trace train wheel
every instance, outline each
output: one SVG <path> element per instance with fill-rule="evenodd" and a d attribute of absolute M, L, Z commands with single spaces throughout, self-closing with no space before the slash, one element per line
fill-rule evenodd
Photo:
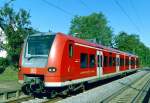
<path fill-rule="evenodd" d="M 85 85 L 83 83 L 81 87 L 81 92 L 85 92 Z"/>
<path fill-rule="evenodd" d="M 26 95 L 31 95 L 30 86 L 29 84 L 24 84 L 26 85 L 23 85 L 21 89 L 22 89 L 23 93 Z"/>
<path fill-rule="evenodd" d="M 54 90 L 53 89 L 50 93 L 50 97 L 53 98 L 57 96 L 57 92 Z"/>

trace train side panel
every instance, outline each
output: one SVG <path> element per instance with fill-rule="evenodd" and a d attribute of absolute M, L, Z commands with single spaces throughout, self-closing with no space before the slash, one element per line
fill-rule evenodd
<path fill-rule="evenodd" d="M 71 59 L 68 55 L 67 53 L 63 58 L 63 62 L 66 59 L 71 61 L 67 63 L 69 65 L 67 66 L 66 67 L 65 64 L 63 65 L 62 63 L 62 67 L 64 67 L 65 66 L 66 71 L 67 70 L 69 70 L 66 68 L 70 68 L 71 73 L 70 76 L 70 78 L 68 74 L 68 77 L 72 80 L 82 79 L 83 77 L 83 79 L 86 78 L 96 76 L 96 51 L 95 49 L 91 49 L 83 46 L 84 45 L 80 45 L 79 43 L 73 43 L 73 55 Z M 90 58 L 92 58 L 92 56 L 94 57 L 93 60 L 94 63 L 90 65 Z M 66 52 L 70 51 L 69 50 L 70 49 L 66 48 Z M 69 44 L 68 45 L 69 47 Z"/>

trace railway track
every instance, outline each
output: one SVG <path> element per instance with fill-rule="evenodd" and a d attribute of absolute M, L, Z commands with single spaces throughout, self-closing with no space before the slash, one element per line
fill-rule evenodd
<path fill-rule="evenodd" d="M 25 96 L 15 99 L 4 102 L 7 103 L 20 103 L 24 101 L 27 101 L 34 98 L 35 97 L 28 96 Z"/>
<path fill-rule="evenodd" d="M 114 94 L 110 96 L 101 102 L 104 103 L 118 103 L 116 102 L 123 103 L 128 103 L 126 102 L 133 103 L 139 103 L 137 102 L 141 103 L 144 98 L 144 95 L 145 97 L 147 90 L 148 92 L 148 88 L 146 87 L 150 87 L 150 73 L 146 73 L 148 74 L 145 74 L 145 76 L 137 80 L 136 80 L 131 84 L 127 84 L 120 82 L 120 84 L 124 85 L 124 88 L 120 90 Z M 43 99 L 36 98 L 29 96 L 25 96 L 27 97 L 21 97 L 17 99 L 11 100 L 7 102 L 4 103 L 54 103 L 61 100 L 63 99 L 61 97 L 57 97 L 52 99 L 43 98 Z M 129 99 L 130 97 L 130 101 Z"/>
<path fill-rule="evenodd" d="M 44 98 L 42 99 L 30 97 L 25 97 L 27 98 L 23 98 L 15 100 L 13 100 L 5 103 L 54 103 L 62 99 L 63 98 L 58 97 L 51 99 Z"/>
<path fill-rule="evenodd" d="M 118 91 L 114 94 L 113 94 L 101 102 L 102 103 L 142 103 L 144 101 L 144 97 L 145 97 L 150 87 L 150 73 L 147 73 L 146 75 L 138 80 L 135 81 L 131 84 L 130 85 L 124 84 L 120 82 L 123 85 L 125 85 L 125 87 Z"/>

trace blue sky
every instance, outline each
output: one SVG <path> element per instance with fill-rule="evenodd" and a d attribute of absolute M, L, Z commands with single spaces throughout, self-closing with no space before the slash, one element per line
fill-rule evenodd
<path fill-rule="evenodd" d="M 70 22 L 74 15 L 88 15 L 92 13 L 93 12 L 102 12 L 106 17 L 115 34 L 116 34 L 121 31 L 124 31 L 128 33 L 138 34 L 140 37 L 141 41 L 149 47 L 150 47 L 150 12 L 149 14 L 150 8 L 150 0 L 116 0 L 121 6 L 125 11 L 127 15 L 123 12 L 115 2 L 115 0 L 46 0 L 49 2 L 54 4 L 70 13 L 69 15 L 45 3 L 44 0 L 16 0 L 13 5 L 16 11 L 20 9 L 21 8 L 23 8 L 30 12 L 31 17 L 30 19 L 32 23 L 31 25 L 35 28 L 41 31 L 47 32 L 50 29 L 55 32 L 61 32 L 68 33 L 70 25 Z M 4 3 L 9 0 L 0 0 L 0 6 L 1 8 Z M 127 17 L 128 14 L 129 17 Z"/>

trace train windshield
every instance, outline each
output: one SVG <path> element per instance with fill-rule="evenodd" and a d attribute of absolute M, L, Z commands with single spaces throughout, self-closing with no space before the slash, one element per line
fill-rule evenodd
<path fill-rule="evenodd" d="M 49 52 L 50 50 L 55 37 L 55 35 L 45 35 L 43 36 L 30 36 L 27 41 L 26 50 L 26 56 L 27 58 L 36 57 L 40 57 L 38 56 L 42 57 L 40 56 L 44 57 L 48 57 Z"/>

